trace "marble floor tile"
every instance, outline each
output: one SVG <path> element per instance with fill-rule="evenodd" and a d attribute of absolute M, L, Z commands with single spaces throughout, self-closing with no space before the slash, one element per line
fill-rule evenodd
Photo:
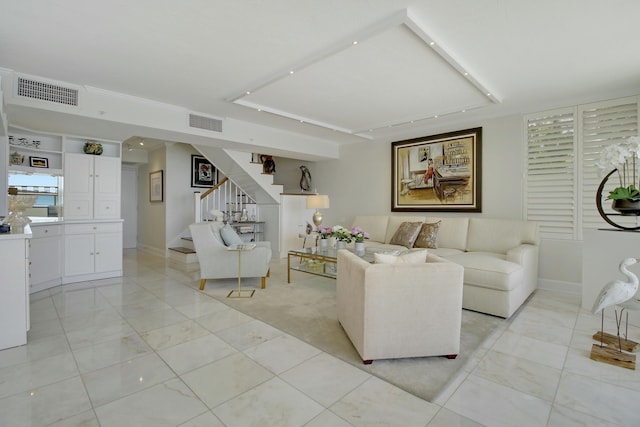
<path fill-rule="evenodd" d="M 142 337 L 145 341 L 150 346 L 156 351 L 171 347 L 175 345 L 183 343 L 199 337 L 210 334 L 207 330 L 192 320 L 186 321 L 167 326 L 142 333 Z"/>
<path fill-rule="evenodd" d="M 211 332 L 215 333 L 228 328 L 237 326 L 252 321 L 253 318 L 227 306 L 224 309 L 193 319 L 197 322 Z"/>
<path fill-rule="evenodd" d="M 99 343 L 89 346 L 74 350 L 73 353 L 77 363 L 80 372 L 85 373 L 130 360 L 134 358 L 149 354 L 152 350 L 146 344 L 139 335 L 136 334 Z"/>
<path fill-rule="evenodd" d="M 112 401 L 175 377 L 176 376 L 156 354 L 151 354 L 143 356 L 84 374 L 82 376 L 90 398 L 95 407 L 100 406 Z"/>
<path fill-rule="evenodd" d="M 55 335 L 53 336 L 47 336 L 40 338 L 28 338 L 26 345 L 10 348 L 0 352 L 0 368 L 27 362 L 31 362 L 56 355 L 69 352 L 71 351 L 68 343 L 64 335 Z"/>
<path fill-rule="evenodd" d="M 494 350 L 542 364 L 558 369 L 562 369 L 569 346 L 565 346 L 542 341 L 508 331 L 506 331 L 495 344 L 493 348 Z"/>
<path fill-rule="evenodd" d="M 243 351 L 245 354 L 274 373 L 279 374 L 321 353 L 319 349 L 289 335 L 281 335 Z"/>
<path fill-rule="evenodd" d="M 141 333 L 183 322 L 188 320 L 188 318 L 173 308 L 166 308 L 166 309 L 150 312 L 139 316 L 127 318 L 127 322 L 137 331 Z"/>
<path fill-rule="evenodd" d="M 192 302 L 176 304 L 173 304 L 173 308 L 192 320 L 193 319 L 201 317 L 205 315 L 221 311 L 227 308 L 226 305 L 209 297 L 209 300 L 197 300 Z"/>
<path fill-rule="evenodd" d="M 272 373 L 241 353 L 237 353 L 199 368 L 182 375 L 182 379 L 209 408 L 214 408 L 222 403 L 243 393 L 273 377 Z"/>
<path fill-rule="evenodd" d="M 178 427 L 225 427 L 223 423 L 211 412 L 206 412 L 184 423 L 179 425 Z"/>
<path fill-rule="evenodd" d="M 640 425 L 640 412 L 637 405 L 640 400 L 640 392 L 623 387 L 605 383 L 591 378 L 568 372 L 563 374 L 560 383 L 556 403 L 570 409 L 598 418 L 608 420 L 619 426 L 635 426 Z"/>
<path fill-rule="evenodd" d="M 159 351 L 157 352 L 176 373 L 181 374 L 203 366 L 215 361 L 226 357 L 238 351 L 213 334 L 209 334 Z"/>
<path fill-rule="evenodd" d="M 518 314 L 516 318 L 524 320 L 529 320 L 533 322 L 538 322 L 542 324 L 547 324 L 553 326 L 559 326 L 572 329 L 574 328 L 576 321 L 576 313 L 569 311 L 556 311 L 552 309 L 543 308 L 532 306 L 524 306 Z"/>
<path fill-rule="evenodd" d="M 583 348 L 570 348 L 564 370 L 567 373 L 572 373 L 592 378 L 597 381 L 631 389 L 640 392 L 640 372 L 638 369 L 632 370 L 602 362 L 595 361 L 590 358 L 591 346 Z"/>
<path fill-rule="evenodd" d="M 573 335 L 573 328 L 549 324 L 543 324 L 531 318 L 519 317 L 511 322 L 508 328 L 509 331 L 530 337 L 538 340 L 565 346 L 569 346 Z"/>
<path fill-rule="evenodd" d="M 308 427 L 352 427 L 353 425 L 345 420 L 341 418 L 329 410 L 325 410 L 303 426 Z"/>
<path fill-rule="evenodd" d="M 368 426 L 373 425 L 390 426 L 394 425 L 406 427 L 419 426 L 423 427 L 433 418 L 439 409 L 439 406 L 429 403 L 375 377 L 371 377 L 351 392 L 330 407 L 331 411 L 355 426 Z"/>
<path fill-rule="evenodd" d="M 484 425 L 476 422 L 470 419 L 463 416 L 457 414 L 445 408 L 441 408 L 438 412 L 434 418 L 427 424 L 427 427 L 484 427 Z"/>
<path fill-rule="evenodd" d="M 30 305 L 30 318 L 31 322 L 37 322 L 58 319 L 58 314 L 55 306 L 51 297 L 36 300 L 35 301 L 31 300 Z"/>
<path fill-rule="evenodd" d="M 116 319 L 118 320 L 106 321 L 104 323 L 96 322 L 89 323 L 87 327 L 67 332 L 66 336 L 72 349 L 77 349 L 112 340 L 118 339 L 135 334 L 133 329 L 124 319 Z"/>
<path fill-rule="evenodd" d="M 276 377 L 267 381 L 213 409 L 214 414 L 227 426 L 250 427 L 250 426 L 259 427 L 270 425 L 282 427 L 295 427 L 303 425 L 322 412 L 325 408 Z"/>
<path fill-rule="evenodd" d="M 512 356 L 496 351 L 490 351 L 473 372 L 473 374 L 478 376 L 540 398 L 552 402 L 554 398 L 561 375 L 561 370 L 518 357 Z"/>
<path fill-rule="evenodd" d="M 90 410 L 91 405 L 79 375 L 65 380 L 42 386 L 4 398 L 0 399 L 0 425 L 10 427 L 32 427 L 49 425 Z"/>
<path fill-rule="evenodd" d="M 237 349 L 242 351 L 284 334 L 283 332 L 263 322 L 256 320 L 251 321 L 219 331 L 215 334 Z"/>
<path fill-rule="evenodd" d="M 208 411 L 206 407 L 183 382 L 177 379 L 173 379 L 102 406 L 95 409 L 101 427 L 121 427 L 125 426 L 148 427 L 174 427 L 184 423 Z"/>
<path fill-rule="evenodd" d="M 79 372 L 71 352 L 68 352 L 16 365 L 0 368 L 0 398 L 23 392 L 32 390 L 50 384 L 79 375 Z"/>
<path fill-rule="evenodd" d="M 476 376 L 471 374 L 447 402 L 445 408 L 481 424 L 494 427 L 531 426 L 545 426 L 547 422 L 551 408 L 551 403 L 530 395 Z"/>
<path fill-rule="evenodd" d="M 66 339 L 64 336 L 65 332 L 59 319 L 50 319 L 52 320 L 39 321 L 35 322 L 31 321 L 29 330 L 27 333 L 27 341 L 31 340 L 59 335 L 62 335 L 62 339 Z"/>
<path fill-rule="evenodd" d="M 86 313 L 90 313 L 102 308 L 110 307 L 109 302 L 98 292 L 97 288 L 90 288 L 58 293 L 52 296 L 59 318 Z"/>
<path fill-rule="evenodd" d="M 620 427 L 620 425 L 610 421 L 598 419 L 594 417 L 562 406 L 554 403 L 547 427 L 577 427 L 581 426 L 596 427 Z"/>
<path fill-rule="evenodd" d="M 330 406 L 370 378 L 369 374 L 351 365 L 325 353 L 321 353 L 316 356 L 280 374 L 280 378 L 326 407 Z"/>

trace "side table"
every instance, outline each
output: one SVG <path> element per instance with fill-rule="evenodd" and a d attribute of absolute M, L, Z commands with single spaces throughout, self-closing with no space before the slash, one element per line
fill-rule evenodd
<path fill-rule="evenodd" d="M 245 290 L 241 289 L 241 257 L 242 253 L 254 250 L 257 244 L 245 243 L 242 244 L 234 244 L 227 247 L 227 250 L 232 251 L 236 251 L 238 254 L 238 289 L 230 291 L 226 298 L 251 298 L 255 291 L 255 289 Z"/>

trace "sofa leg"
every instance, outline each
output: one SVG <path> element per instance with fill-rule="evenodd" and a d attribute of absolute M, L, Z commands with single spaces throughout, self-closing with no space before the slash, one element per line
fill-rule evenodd
<path fill-rule="evenodd" d="M 457 355 L 458 354 L 449 354 L 451 355 L 446 355 L 447 359 L 456 359 Z"/>
<path fill-rule="evenodd" d="M 261 279 L 261 285 L 262 289 L 265 289 L 266 287 L 266 277 L 263 276 Z"/>
<path fill-rule="evenodd" d="M 363 360 L 363 362 L 365 365 L 369 365 L 372 364 L 373 360 Z"/>
<path fill-rule="evenodd" d="M 266 276 L 266 277 L 270 277 L 270 269 L 268 269 Z"/>
<path fill-rule="evenodd" d="M 200 288 L 198 289 L 203 290 L 204 290 L 205 282 L 206 284 L 206 279 L 202 278 L 200 281 Z"/>

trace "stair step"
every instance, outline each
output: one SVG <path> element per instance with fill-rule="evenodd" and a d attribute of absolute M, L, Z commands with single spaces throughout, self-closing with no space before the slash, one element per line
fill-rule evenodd
<path fill-rule="evenodd" d="M 194 249 L 190 248 L 182 247 L 173 247 L 168 249 L 170 250 L 185 254 L 194 254 L 196 253 Z"/>

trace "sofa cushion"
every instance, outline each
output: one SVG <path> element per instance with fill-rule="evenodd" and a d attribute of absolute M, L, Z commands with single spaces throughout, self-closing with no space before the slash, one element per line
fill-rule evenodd
<path fill-rule="evenodd" d="M 391 239 L 389 243 L 391 244 L 404 246 L 408 248 L 412 248 L 422 226 L 422 222 L 403 222 L 398 228 Z"/>
<path fill-rule="evenodd" d="M 463 251 L 467 250 L 467 238 L 469 222 L 469 218 L 465 217 L 460 218 L 446 217 L 448 218 L 427 217 L 425 222 L 430 223 L 434 223 L 440 221 L 437 243 L 438 247 L 457 249 Z"/>
<path fill-rule="evenodd" d="M 414 243 L 414 247 L 423 248 L 437 248 L 437 238 L 439 227 L 440 222 L 439 221 L 435 223 L 423 223 L 421 227 L 420 231 Z"/>
<path fill-rule="evenodd" d="M 420 249 L 407 252 L 399 255 L 395 255 L 379 253 L 375 253 L 374 256 L 375 263 L 380 264 L 415 264 L 422 263 L 426 262 L 427 256 L 427 249 Z"/>
<path fill-rule="evenodd" d="M 233 228 L 227 223 L 225 226 L 220 229 L 220 235 L 225 245 L 229 246 L 233 244 L 242 244 L 243 242 L 242 240 Z"/>
<path fill-rule="evenodd" d="M 384 243 L 390 243 L 392 238 L 399 227 L 403 222 L 418 222 L 423 223 L 425 218 L 420 216 L 389 216 L 385 238 Z"/>
<path fill-rule="evenodd" d="M 447 259 L 464 267 L 464 284 L 504 291 L 510 291 L 524 282 L 524 270 L 521 265 L 505 260 L 504 256 L 495 253 L 479 252 L 467 252 L 447 257 Z"/>
<path fill-rule="evenodd" d="M 473 251 L 492 252 L 504 254 L 509 250 L 518 246 L 524 243 L 537 244 L 537 228 L 534 223 L 512 220 L 473 218 L 469 219 L 469 228 L 467 246 L 467 251 Z"/>
<path fill-rule="evenodd" d="M 389 217 L 388 215 L 369 216 L 356 216 L 352 224 L 352 228 L 358 226 L 363 230 L 369 234 L 369 241 L 384 243 L 385 241 L 386 234 Z"/>

